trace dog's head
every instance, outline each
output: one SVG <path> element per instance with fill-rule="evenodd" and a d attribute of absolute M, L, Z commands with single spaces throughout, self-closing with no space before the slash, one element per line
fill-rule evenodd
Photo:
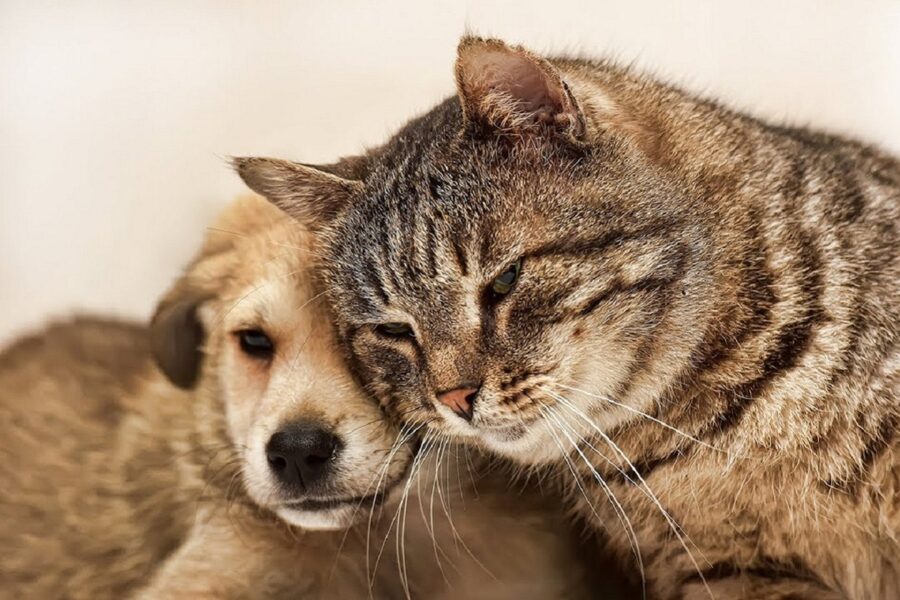
<path fill-rule="evenodd" d="M 240 459 L 244 485 L 251 500 L 292 524 L 307 528 L 323 529 L 344 527 L 386 496 L 405 475 L 413 452 L 354 381 L 335 345 L 328 308 L 315 275 L 315 256 L 310 237 L 289 218 L 261 199 L 251 197 L 236 201 L 210 230 L 201 253 L 161 301 L 151 325 L 153 352 L 162 371 L 177 385 L 215 398 L 213 405 L 223 407 L 230 442 Z"/>

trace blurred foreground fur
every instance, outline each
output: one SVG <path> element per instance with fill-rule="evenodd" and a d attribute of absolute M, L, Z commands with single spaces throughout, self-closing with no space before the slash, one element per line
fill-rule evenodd
<path fill-rule="evenodd" d="M 405 485 L 399 472 L 397 490 L 420 494 L 407 502 L 407 516 L 395 522 L 396 502 L 344 531 L 312 532 L 289 526 L 265 506 L 267 495 L 248 495 L 248 446 L 233 440 L 244 424 L 225 422 L 249 418 L 238 410 L 253 377 L 234 355 L 228 326 L 239 290 L 283 285 L 288 294 L 273 296 L 314 323 L 330 327 L 324 303 L 314 303 L 304 236 L 275 209 L 252 197 L 233 204 L 211 231 L 199 257 L 163 301 L 153 327 L 157 329 L 171 303 L 201 290 L 199 316 L 205 341 L 193 389 L 176 388 L 156 367 L 146 326 L 88 317 L 75 319 L 18 341 L 0 355 L 0 586 L 3 597 L 38 598 L 206 597 L 213 598 L 367 598 L 400 598 L 408 586 L 413 598 L 553 598 L 586 596 L 576 545 L 554 510 L 535 494 L 507 488 L 497 476 L 453 472 L 469 459 L 444 452 L 446 476 L 437 483 L 427 476 Z M 336 423 L 374 408 L 338 370 L 329 381 L 340 392 L 323 398 L 327 391 L 279 407 L 282 412 L 315 411 Z M 291 354 L 291 373 L 310 361 L 323 360 L 337 370 L 341 360 L 307 354 L 333 352 L 326 329 L 298 333 L 323 336 L 323 340 L 303 340 Z M 345 478 L 370 481 L 376 470 L 344 474 Z M 191 378 L 168 363 L 165 368 L 185 385 Z M 381 445 L 367 452 L 390 464 Z M 406 467 L 416 475 L 418 464 L 409 451 Z M 400 523 L 406 523 L 401 545 L 394 538 Z M 393 426 L 369 420 L 384 434 Z M 259 426 L 261 415 L 253 415 L 248 432 Z M 273 265 L 279 265 L 279 277 L 272 279 Z"/>

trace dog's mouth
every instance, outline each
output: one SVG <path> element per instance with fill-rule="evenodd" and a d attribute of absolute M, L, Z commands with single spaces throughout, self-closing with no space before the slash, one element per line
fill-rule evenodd
<path fill-rule="evenodd" d="M 383 490 L 382 492 L 377 493 L 364 496 L 337 498 L 318 498 L 306 499 L 284 503 L 281 507 L 289 509 L 306 512 L 310 512 L 327 511 L 348 506 L 364 508 L 378 506 L 383 502 L 386 494 Z"/>
<path fill-rule="evenodd" d="M 401 476 L 375 493 L 365 495 L 299 499 L 281 503 L 276 511 L 289 523 L 309 529 L 336 529 L 348 526 L 384 503 L 400 485 L 408 476 L 413 462 L 411 458 L 407 463 Z M 414 446 L 413 456 L 418 448 Z"/>
<path fill-rule="evenodd" d="M 324 498 L 309 498 L 286 502 L 279 504 L 275 511 L 287 523 L 309 530 L 333 530 L 346 528 L 362 520 L 379 506 L 383 504 L 397 486 L 393 486 L 374 494 L 355 496 Z"/>
<path fill-rule="evenodd" d="M 391 460 L 391 468 L 401 471 L 390 476 L 381 470 L 389 468 L 383 465 L 376 468 L 377 473 L 371 475 L 377 479 L 370 482 L 368 488 L 360 493 L 350 489 L 352 483 L 365 483 L 360 481 L 343 479 L 345 473 L 325 482 L 319 488 L 291 493 L 283 489 L 276 496 L 260 504 L 290 525 L 310 530 L 333 530 L 345 528 L 363 520 L 387 502 L 391 501 L 408 477 L 414 460 L 416 447 L 412 444 L 407 444 L 405 454 L 405 462 Z"/>

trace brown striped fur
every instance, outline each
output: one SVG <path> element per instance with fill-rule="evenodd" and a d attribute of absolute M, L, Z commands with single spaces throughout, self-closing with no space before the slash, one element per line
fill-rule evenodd
<path fill-rule="evenodd" d="M 582 514 L 606 533 L 611 547 L 636 571 L 641 562 L 650 595 L 661 598 L 894 598 L 900 595 L 900 346 L 900 162 L 875 148 L 836 136 L 765 123 L 610 62 L 567 58 L 545 59 L 495 40 L 463 39 L 456 71 L 459 95 L 413 121 L 374 155 L 366 177 L 336 185 L 311 168 L 257 159 L 238 159 L 235 166 L 248 183 L 318 233 L 330 261 L 326 273 L 338 328 L 355 368 L 384 407 L 406 422 L 428 422 L 432 429 L 499 452 L 525 465 L 557 474 Z M 470 422 L 435 400 L 442 390 L 480 387 Z M 491 280 L 521 258 L 521 278 L 507 298 L 489 301 Z M 376 326 L 388 322 L 409 323 L 412 336 L 389 338 Z"/>

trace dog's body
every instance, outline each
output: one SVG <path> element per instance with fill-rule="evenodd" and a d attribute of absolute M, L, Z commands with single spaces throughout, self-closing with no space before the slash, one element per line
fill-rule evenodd
<path fill-rule="evenodd" d="M 313 598 L 402 598 L 407 587 L 414 598 L 582 597 L 585 589 L 574 542 L 545 502 L 530 493 L 507 499 L 497 476 L 478 479 L 476 496 L 467 483 L 459 483 L 449 499 L 445 481 L 404 480 L 404 475 L 417 470 L 417 459 L 373 406 L 344 378 L 341 361 L 318 326 L 329 327 L 324 306 L 315 304 L 302 243 L 275 210 L 251 198 L 232 208 L 209 237 L 201 256 L 163 302 L 151 335 L 143 325 L 81 317 L 15 343 L 0 356 L 0 513 L 0 591 L 15 597 L 120 598 L 132 595 L 150 598 Z M 367 498 L 348 506 L 311 511 L 308 486 L 302 501 L 284 503 L 285 488 L 254 466 L 257 439 L 291 419 L 313 414 L 341 436 L 341 466 L 328 485 Z M 292 347 L 289 339 L 305 324 L 291 321 L 288 335 L 280 333 L 289 362 L 277 355 L 264 365 L 240 355 L 228 328 L 253 303 L 241 301 L 262 288 L 266 299 L 307 320 L 305 335 Z M 157 368 L 154 357 L 172 378 L 171 340 L 156 335 L 170 308 L 193 296 L 199 299 L 187 314 L 197 314 L 205 333 L 204 352 L 193 389 L 179 389 Z M 404 517 L 394 522 L 395 506 L 376 507 L 374 519 L 357 518 L 388 496 L 391 489 L 419 493 Z M 355 522 L 348 531 L 312 532 L 285 525 L 285 521 L 334 527 Z M 305 381 L 306 396 L 294 390 L 309 364 L 324 381 Z M 258 304 L 253 310 L 273 322 L 273 305 Z M 391 536 L 401 522 L 407 522 L 401 545 Z M 255 377 L 264 392 L 253 392 Z M 226 257 L 240 253 L 240 263 Z"/>

